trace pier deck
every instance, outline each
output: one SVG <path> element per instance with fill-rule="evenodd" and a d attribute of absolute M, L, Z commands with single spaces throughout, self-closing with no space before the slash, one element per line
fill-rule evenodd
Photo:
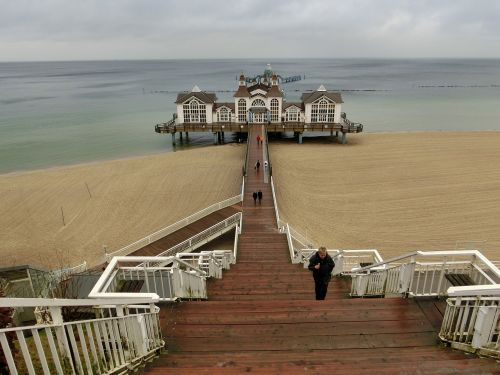
<path fill-rule="evenodd" d="M 265 126 L 268 132 L 276 132 L 280 133 L 285 132 L 325 132 L 336 131 L 346 133 L 357 133 L 362 132 L 363 124 L 351 123 L 342 124 L 338 123 L 329 124 L 325 123 L 314 123 L 310 124 L 285 122 L 258 124 L 247 124 L 233 123 L 229 122 L 225 123 L 218 122 L 214 123 L 189 123 L 175 124 L 174 121 L 155 125 L 155 131 L 158 133 L 164 133 L 173 134 L 183 132 L 237 132 L 248 133 L 251 129 L 256 127 Z"/>
<path fill-rule="evenodd" d="M 263 171 L 257 172 L 252 168 L 258 158 L 262 162 L 262 146 L 257 146 L 255 138 L 259 129 L 252 128 L 250 136 L 249 170 L 243 205 L 243 232 L 240 238 L 237 264 L 224 273 L 223 279 L 208 281 L 208 301 L 193 301 L 161 305 L 161 324 L 169 351 L 145 370 L 146 374 L 233 374 L 249 372 L 259 374 L 448 374 L 499 374 L 500 368 L 494 360 L 480 358 L 439 346 L 437 334 L 442 318 L 442 303 L 436 300 L 418 301 L 414 299 L 390 298 L 353 299 L 348 297 L 350 278 L 333 278 L 325 301 L 314 301 L 314 285 L 310 272 L 299 265 L 291 264 L 285 235 L 277 232 L 270 186 L 264 182 Z M 261 205 L 253 203 L 252 193 L 259 190 L 264 193 Z"/>

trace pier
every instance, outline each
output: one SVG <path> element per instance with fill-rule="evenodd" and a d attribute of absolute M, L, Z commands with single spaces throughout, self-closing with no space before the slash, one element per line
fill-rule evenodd
<path fill-rule="evenodd" d="M 181 140 L 184 132 L 187 137 L 190 132 L 198 132 L 213 133 L 215 145 L 223 141 L 225 132 L 230 132 L 238 134 L 249 133 L 252 127 L 264 127 L 267 132 L 278 133 L 293 133 L 297 136 L 298 142 L 302 143 L 303 136 L 312 133 L 322 133 L 337 137 L 342 144 L 347 143 L 347 133 L 361 133 L 363 129 L 363 124 L 350 121 L 342 110 L 343 99 L 340 92 L 328 91 L 322 84 L 314 91 L 307 91 L 302 94 L 300 102 L 287 102 L 284 97 L 284 93 L 278 84 L 299 80 L 301 76 L 295 76 L 283 78 L 272 71 L 269 64 L 264 74 L 249 79 L 242 74 L 239 78 L 239 85 L 233 96 L 234 102 L 218 102 L 215 93 L 201 90 L 198 86 L 194 86 L 191 91 L 179 93 L 176 100 L 177 110 L 170 121 L 155 125 L 155 132 L 162 134 L 172 134 L 172 144 L 176 145 L 176 133 Z"/>

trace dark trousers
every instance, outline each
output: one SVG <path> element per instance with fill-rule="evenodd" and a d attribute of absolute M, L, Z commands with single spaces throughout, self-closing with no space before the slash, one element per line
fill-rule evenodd
<path fill-rule="evenodd" d="M 324 300 L 326 296 L 328 287 L 328 283 L 326 283 L 322 281 L 315 280 L 315 288 L 316 300 Z"/>

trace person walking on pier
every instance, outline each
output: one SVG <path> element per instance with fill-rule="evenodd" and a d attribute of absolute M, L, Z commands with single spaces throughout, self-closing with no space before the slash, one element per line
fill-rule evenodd
<path fill-rule="evenodd" d="M 258 195 L 258 193 L 257 192 L 253 192 L 252 196 L 253 196 L 254 204 L 255 206 L 257 201 Z"/>
<path fill-rule="evenodd" d="M 258 199 L 260 205 L 261 203 L 261 202 L 263 195 L 261 190 L 259 190 L 257 194 L 258 194 Z"/>
<path fill-rule="evenodd" d="M 261 142 L 261 136 L 259 135 L 258 134 L 256 138 L 257 142 L 257 145 L 260 146 Z"/>
<path fill-rule="evenodd" d="M 255 165 L 255 169 L 258 173 L 259 172 L 260 166 L 260 160 L 257 160 L 257 161 Z"/>
<path fill-rule="evenodd" d="M 315 288 L 316 300 L 324 300 L 326 296 L 329 283 L 331 279 L 331 273 L 335 265 L 334 261 L 328 253 L 325 247 L 320 247 L 316 253 L 310 258 L 308 269 L 312 271 L 315 284 Z"/>

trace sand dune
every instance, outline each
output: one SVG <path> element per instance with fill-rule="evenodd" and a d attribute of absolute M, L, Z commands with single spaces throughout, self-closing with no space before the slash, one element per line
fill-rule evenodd
<path fill-rule="evenodd" d="M 0 265 L 30 264 L 52 268 L 57 268 L 79 264 L 85 260 L 91 265 L 99 264 L 103 257 L 103 244 L 112 252 L 126 245 L 214 203 L 238 194 L 241 187 L 241 170 L 245 149 L 244 145 L 231 144 L 217 147 L 209 147 L 151 156 L 18 174 L 0 175 Z"/>
<path fill-rule="evenodd" d="M 349 249 L 376 248 L 386 257 L 420 249 L 454 249 L 456 245 L 478 247 L 492 259 L 500 259 L 500 132 L 433 132 L 431 133 L 363 134 L 350 136 L 348 145 L 331 144 L 329 140 L 305 139 L 305 144 L 271 143 L 271 150 L 274 178 L 277 185 L 277 197 L 281 215 L 293 227 L 319 244 L 325 244 L 329 247 Z"/>

